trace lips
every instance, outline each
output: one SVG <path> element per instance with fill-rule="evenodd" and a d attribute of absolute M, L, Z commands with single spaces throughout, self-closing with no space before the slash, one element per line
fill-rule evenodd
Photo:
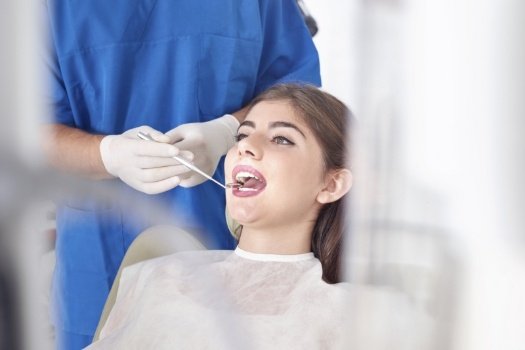
<path fill-rule="evenodd" d="M 245 165 L 238 165 L 233 169 L 232 173 L 232 177 L 234 181 L 242 183 L 244 185 L 240 188 L 233 188 L 232 192 L 235 196 L 242 197 L 254 196 L 260 193 L 265 189 L 266 185 L 266 181 L 263 175 L 253 167 Z"/>

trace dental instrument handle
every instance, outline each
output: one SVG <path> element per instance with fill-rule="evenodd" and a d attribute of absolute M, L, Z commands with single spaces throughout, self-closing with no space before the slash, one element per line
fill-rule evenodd
<path fill-rule="evenodd" d="M 172 157 L 191 170 L 195 171 L 209 180 L 213 181 L 215 183 L 225 189 L 227 188 L 227 187 L 216 180 L 195 166 L 182 158 L 177 156 Z"/>
<path fill-rule="evenodd" d="M 175 159 L 179 162 L 185 166 L 189 169 L 196 172 L 220 186 L 225 189 L 227 189 L 227 187 L 216 180 L 198 168 L 194 165 L 180 157 L 176 156 L 171 157 Z M 139 131 L 137 135 L 140 138 L 144 140 L 152 141 L 157 142 L 157 141 L 153 139 L 150 135 Z"/>

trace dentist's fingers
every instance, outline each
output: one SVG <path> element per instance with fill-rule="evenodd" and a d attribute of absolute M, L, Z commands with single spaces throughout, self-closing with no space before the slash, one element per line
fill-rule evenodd
<path fill-rule="evenodd" d="M 181 187 L 188 188 L 193 187 L 202 183 L 205 181 L 210 181 L 201 175 L 196 173 L 193 173 L 193 175 L 189 177 L 181 179 L 180 184 Z"/>
<path fill-rule="evenodd" d="M 177 165 L 182 164 L 174 158 L 170 157 L 159 157 L 143 156 L 139 156 L 136 161 L 137 167 L 143 169 L 162 167 Z M 188 161 L 192 162 L 194 156 L 192 152 L 188 151 L 180 151 L 178 156 Z"/>
<path fill-rule="evenodd" d="M 179 165 L 181 164 L 175 159 L 171 157 L 155 157 L 141 156 L 137 157 L 136 164 L 137 168 L 143 169 L 147 169 L 163 167 Z"/>
<path fill-rule="evenodd" d="M 136 178 L 140 181 L 146 183 L 152 183 L 161 181 L 177 176 L 185 174 L 192 171 L 183 165 L 176 165 L 172 166 L 158 168 L 148 169 L 137 169 Z"/>
<path fill-rule="evenodd" d="M 179 142 L 185 138 L 186 134 L 187 125 L 181 125 L 177 127 L 166 133 L 166 135 L 170 140 L 169 142 L 172 144 Z"/>
<path fill-rule="evenodd" d="M 163 133 L 157 130 L 156 130 L 149 126 L 143 126 L 139 128 L 141 132 L 148 134 L 156 141 L 162 143 L 170 143 L 170 137 Z"/>
<path fill-rule="evenodd" d="M 186 160 L 190 161 L 190 162 L 194 160 L 194 153 L 190 151 L 186 150 L 183 150 L 179 149 L 179 156 L 185 159 Z"/>
<path fill-rule="evenodd" d="M 197 138 L 186 138 L 179 141 L 173 144 L 175 146 L 179 149 L 181 150 L 185 150 L 194 149 L 200 147 L 205 143 L 200 137 L 195 137 Z"/>
<path fill-rule="evenodd" d="M 138 140 L 130 145 L 134 154 L 138 156 L 168 157 L 172 157 L 179 154 L 179 149 L 171 144 L 155 142 L 150 141 L 146 140 Z"/>

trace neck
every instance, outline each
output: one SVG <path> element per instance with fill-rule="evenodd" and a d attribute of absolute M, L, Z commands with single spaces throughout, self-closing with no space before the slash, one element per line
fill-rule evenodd
<path fill-rule="evenodd" d="M 270 229 L 259 229 L 251 227 L 243 227 L 242 233 L 239 242 L 238 246 L 242 249 L 249 252 L 267 254 L 275 254 L 286 255 L 307 253 L 311 252 L 311 246 L 312 224 L 308 223 L 305 227 L 300 228 L 296 224 L 291 227 L 282 227 Z"/>

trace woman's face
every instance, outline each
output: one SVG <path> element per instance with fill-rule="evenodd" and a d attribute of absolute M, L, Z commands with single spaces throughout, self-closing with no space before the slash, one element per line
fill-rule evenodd
<path fill-rule="evenodd" d="M 225 164 L 225 175 L 227 183 L 243 182 L 245 188 L 226 190 L 227 206 L 231 217 L 247 228 L 274 228 L 279 226 L 310 222 L 315 222 L 321 205 L 315 198 L 324 186 L 325 173 L 320 145 L 302 117 L 296 113 L 288 102 L 284 101 L 266 101 L 259 103 L 253 107 L 238 130 L 238 142 L 227 154 Z"/>

